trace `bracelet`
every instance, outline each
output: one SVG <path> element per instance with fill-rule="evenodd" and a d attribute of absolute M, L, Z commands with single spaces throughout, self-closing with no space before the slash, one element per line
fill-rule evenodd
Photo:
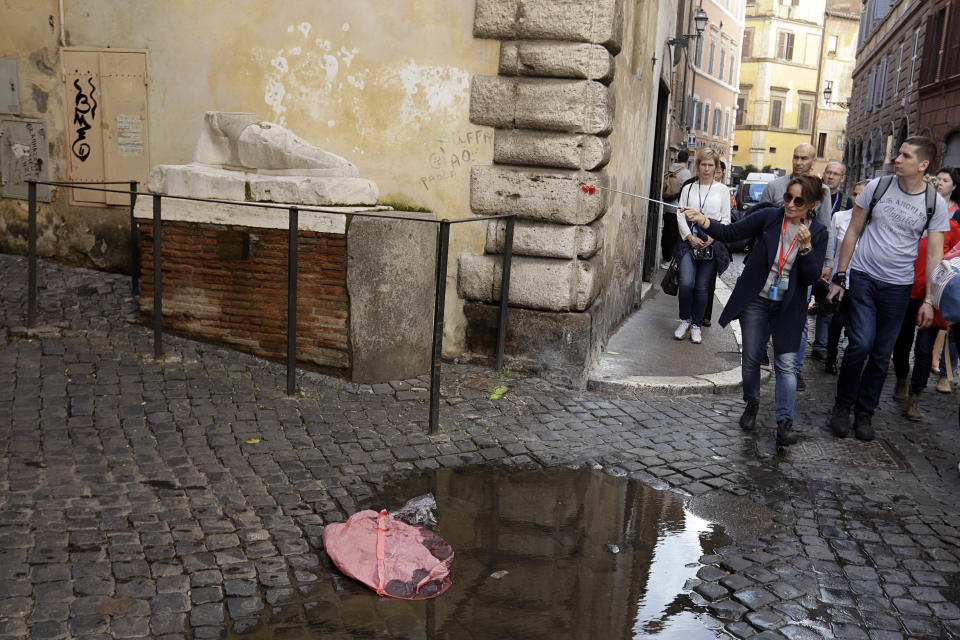
<path fill-rule="evenodd" d="M 933 306 L 933 302 L 931 298 L 928 297 L 923 299 L 923 304 L 928 304 L 932 306 Z"/>

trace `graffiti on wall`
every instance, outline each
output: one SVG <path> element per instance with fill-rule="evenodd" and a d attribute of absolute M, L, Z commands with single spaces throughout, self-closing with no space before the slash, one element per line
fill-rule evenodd
<path fill-rule="evenodd" d="M 78 78 L 74 80 L 73 85 L 77 91 L 75 99 L 74 117 L 73 121 L 76 126 L 76 138 L 72 145 L 72 152 L 81 162 L 85 162 L 91 154 L 91 147 L 86 141 L 86 132 L 92 128 L 92 124 L 96 117 L 96 111 L 98 104 L 95 97 L 96 89 L 92 78 L 86 78 L 91 90 L 87 96 Z"/>
<path fill-rule="evenodd" d="M 481 146 L 492 145 L 493 137 L 493 130 L 481 129 L 470 129 L 439 139 L 437 147 L 429 154 L 429 173 L 419 177 L 419 182 L 426 191 L 430 191 L 433 184 L 456 176 L 461 169 L 471 166 L 475 161 Z"/>

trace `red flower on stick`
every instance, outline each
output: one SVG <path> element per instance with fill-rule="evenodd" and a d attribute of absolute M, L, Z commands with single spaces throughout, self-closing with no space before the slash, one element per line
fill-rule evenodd
<path fill-rule="evenodd" d="M 581 186 L 581 191 L 589 195 L 593 195 L 597 193 L 597 187 L 590 183 L 586 183 Z"/>

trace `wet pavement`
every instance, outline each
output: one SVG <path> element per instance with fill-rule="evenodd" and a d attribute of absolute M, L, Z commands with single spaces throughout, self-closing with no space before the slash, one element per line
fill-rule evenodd
<path fill-rule="evenodd" d="M 0 255 L 0 638 L 61 638 L 378 637 L 508 637 L 462 620 L 506 618 L 556 638 L 698 637 L 697 633 L 766 638 L 960 638 L 960 509 L 956 396 L 929 391 L 922 399 L 926 422 L 907 423 L 888 386 L 875 419 L 877 441 L 834 440 L 823 428 L 832 400 L 834 378 L 807 366 L 808 390 L 799 394 L 797 422 L 804 441 L 779 457 L 772 432 L 772 382 L 764 385 L 760 430 L 745 435 L 735 424 L 742 407 L 737 395 L 641 397 L 556 388 L 536 378 L 505 375 L 466 365 L 444 365 L 440 435 L 426 436 L 427 378 L 365 387 L 301 371 L 298 396 L 286 397 L 284 365 L 168 335 L 163 362 L 154 362 L 149 329 L 137 324 L 127 278 L 41 263 L 40 332 L 25 332 L 25 260 Z M 416 603 L 385 601 L 332 571 L 321 549 L 322 527 L 373 503 L 409 497 L 434 482 L 441 530 L 455 543 L 452 589 L 436 600 Z M 507 485 L 529 469 L 565 474 L 562 480 L 533 482 L 534 490 Z M 481 468 L 480 478 L 483 491 L 457 475 Z M 495 401 L 490 394 L 500 384 L 509 390 Z"/>

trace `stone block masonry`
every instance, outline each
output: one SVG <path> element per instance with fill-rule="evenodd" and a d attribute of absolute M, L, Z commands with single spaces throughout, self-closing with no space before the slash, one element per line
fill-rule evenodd
<path fill-rule="evenodd" d="M 603 170 L 612 157 L 608 138 L 614 129 L 615 97 L 610 85 L 615 73 L 614 57 L 621 49 L 624 16 L 623 0 L 476 0 L 474 37 L 502 39 L 497 76 L 477 75 L 471 83 L 470 121 L 495 128 L 493 165 L 472 167 L 470 201 L 472 212 L 479 215 L 516 214 L 510 296 L 513 311 L 505 351 L 512 364 L 541 372 L 547 379 L 577 384 L 604 336 L 597 335 L 591 312 L 602 292 L 605 256 L 601 221 L 611 203 L 605 190 L 588 197 L 579 188 L 587 182 L 606 187 L 609 181 Z M 465 309 L 468 347 L 474 354 L 491 355 L 493 342 L 485 337 L 491 329 L 489 310 L 499 301 L 504 229 L 503 222 L 489 221 L 484 255 L 463 255 L 459 257 L 458 292 L 469 303 Z"/>
<path fill-rule="evenodd" d="M 261 357 L 282 359 L 286 353 L 287 299 L 287 231 L 279 229 L 261 229 L 186 222 L 163 221 L 162 232 L 164 328 L 199 338 L 219 342 Z M 347 245 L 345 235 L 303 231 L 299 233 L 297 351 L 299 360 L 345 372 L 351 367 L 349 341 L 349 301 L 346 278 Z M 140 311 L 145 321 L 151 317 L 153 306 L 153 223 L 140 221 L 140 241 L 142 284 Z"/>

